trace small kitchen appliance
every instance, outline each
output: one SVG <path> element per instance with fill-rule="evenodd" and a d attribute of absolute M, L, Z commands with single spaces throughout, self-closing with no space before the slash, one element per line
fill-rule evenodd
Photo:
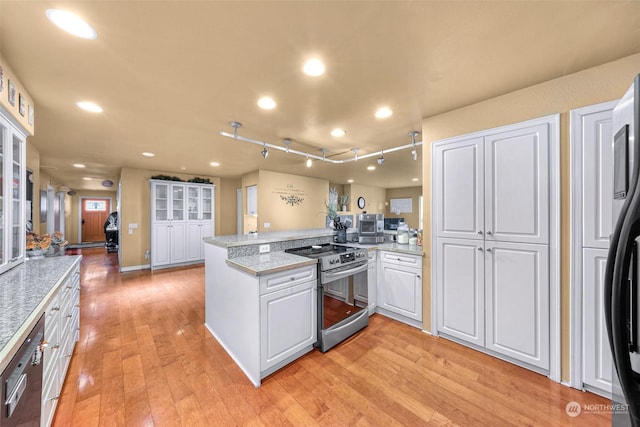
<path fill-rule="evenodd" d="M 359 243 L 366 244 L 371 244 L 382 243 L 384 240 L 384 214 L 359 214 L 357 217 L 357 226 L 359 241 Z"/>
<path fill-rule="evenodd" d="M 318 341 L 315 346 L 321 351 L 325 352 L 362 329 L 368 325 L 367 279 L 368 269 L 368 255 L 366 249 L 339 245 L 324 244 L 291 249 L 284 251 L 297 255 L 317 259 L 318 277 L 318 306 L 317 332 Z"/>

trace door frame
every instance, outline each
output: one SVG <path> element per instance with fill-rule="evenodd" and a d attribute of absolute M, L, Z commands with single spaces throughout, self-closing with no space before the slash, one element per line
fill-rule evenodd
<path fill-rule="evenodd" d="M 82 211 L 83 201 L 86 199 L 109 199 L 110 214 L 113 210 L 113 198 L 109 196 L 110 197 L 92 196 L 79 196 L 78 199 L 78 218 L 77 222 L 78 234 L 78 244 L 82 244 Z"/>
<path fill-rule="evenodd" d="M 493 128 L 456 136 L 431 142 L 431 198 L 430 202 L 431 216 L 431 331 L 432 336 L 438 336 L 436 271 L 437 227 L 435 214 L 437 208 L 434 196 L 437 191 L 435 174 L 436 148 L 443 143 L 486 136 L 516 129 L 545 123 L 549 125 L 549 208 L 550 212 L 549 225 L 549 273 L 550 279 L 549 302 L 549 378 L 553 381 L 561 383 L 561 297 L 561 258 L 561 232 L 560 227 L 561 223 L 560 160 L 560 113 L 555 113 L 549 115 Z"/>
<path fill-rule="evenodd" d="M 619 100 L 615 100 L 574 109 L 570 110 L 570 217 L 571 221 L 570 234 L 570 321 L 569 329 L 570 339 L 570 371 L 569 386 L 578 389 L 583 390 L 584 353 L 583 348 L 583 307 L 584 301 L 583 292 L 584 282 L 582 272 L 583 268 L 582 257 L 583 240 L 582 236 L 583 220 L 583 197 L 583 166 L 582 162 L 583 146 L 582 117 L 587 115 L 612 109 L 616 106 Z"/>

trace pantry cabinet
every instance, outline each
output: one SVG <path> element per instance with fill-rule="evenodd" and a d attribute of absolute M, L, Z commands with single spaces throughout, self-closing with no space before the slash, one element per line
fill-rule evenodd
<path fill-rule="evenodd" d="M 25 211 L 26 189 L 25 183 L 26 175 L 25 162 L 26 154 L 26 134 L 18 125 L 14 123 L 10 115 L 0 107 L 0 187 L 0 238 L 0 274 L 25 260 Z"/>
<path fill-rule="evenodd" d="M 198 184 L 155 180 L 151 180 L 151 268 L 154 269 L 182 265 L 195 262 L 202 262 L 204 258 L 203 238 L 214 235 L 214 186 L 210 184 Z"/>
<path fill-rule="evenodd" d="M 432 159 L 434 206 L 434 245 L 433 249 L 436 326 L 438 333 L 544 372 L 550 371 L 551 240 L 552 223 L 557 224 L 557 205 L 551 195 L 552 189 L 558 187 L 557 170 L 557 116 L 542 118 L 434 143 Z"/>

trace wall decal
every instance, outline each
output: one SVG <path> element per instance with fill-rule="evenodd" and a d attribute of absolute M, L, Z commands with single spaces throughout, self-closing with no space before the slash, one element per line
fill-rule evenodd
<path fill-rule="evenodd" d="M 287 184 L 285 188 L 277 188 L 273 190 L 273 194 L 277 194 L 281 200 L 285 202 L 288 205 L 294 206 L 302 204 L 305 198 L 305 194 L 304 190 L 297 188 L 292 184 Z"/>

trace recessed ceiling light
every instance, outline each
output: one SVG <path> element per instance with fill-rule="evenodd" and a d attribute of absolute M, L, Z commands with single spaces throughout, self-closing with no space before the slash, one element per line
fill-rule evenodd
<path fill-rule="evenodd" d="M 74 166 L 73 167 L 79 168 L 83 168 L 87 167 L 83 164 L 77 163 L 72 165 Z"/>
<path fill-rule="evenodd" d="M 60 28 L 75 36 L 87 39 L 97 39 L 97 33 L 90 25 L 77 15 L 67 11 L 55 9 L 48 9 L 46 12 L 46 16 L 56 25 Z"/>
<path fill-rule="evenodd" d="M 186 166 L 181 166 L 180 169 L 181 171 L 185 171 L 187 169 Z"/>
<path fill-rule="evenodd" d="M 212 161 L 214 162 L 210 162 L 210 166 L 215 167 L 219 167 L 220 165 L 220 163 L 218 162 Z"/>
<path fill-rule="evenodd" d="M 92 178 L 90 177 L 83 177 L 83 180 L 88 181 L 92 180 Z"/>
<path fill-rule="evenodd" d="M 367 170 L 372 171 L 376 169 L 376 167 L 372 165 L 368 166 L 367 165 Z"/>
<path fill-rule="evenodd" d="M 149 157 L 154 157 L 155 155 L 154 153 L 150 152 L 141 152 L 142 156 Z"/>
<path fill-rule="evenodd" d="M 375 116 L 377 118 L 386 118 L 390 117 L 393 113 L 392 110 L 387 107 L 381 107 L 376 111 Z"/>
<path fill-rule="evenodd" d="M 355 181 L 353 179 L 349 179 L 348 178 L 347 183 L 352 183 Z"/>
<path fill-rule="evenodd" d="M 419 180 L 419 178 L 413 178 L 412 181 L 414 182 L 418 182 Z"/>
<path fill-rule="evenodd" d="M 331 135 L 335 137 L 341 137 L 345 135 L 346 133 L 346 131 L 342 129 L 336 128 L 331 131 Z"/>
<path fill-rule="evenodd" d="M 257 103 L 259 107 L 263 109 L 270 110 L 275 108 L 277 104 L 276 103 L 271 97 L 266 96 L 261 98 L 260 98 Z"/>
<path fill-rule="evenodd" d="M 309 60 L 304 64 L 303 69 L 304 73 L 310 76 L 319 76 L 325 73 L 325 66 L 318 58 L 314 58 Z"/>
<path fill-rule="evenodd" d="M 89 112 L 99 113 L 103 112 L 103 109 L 98 105 L 92 102 L 88 101 L 82 101 L 77 103 L 77 106 L 82 109 Z"/>

